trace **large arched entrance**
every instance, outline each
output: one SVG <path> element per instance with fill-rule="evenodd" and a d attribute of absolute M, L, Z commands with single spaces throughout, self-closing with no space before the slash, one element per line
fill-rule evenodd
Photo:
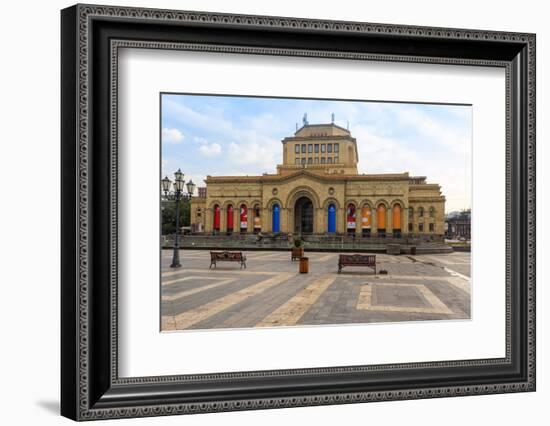
<path fill-rule="evenodd" d="M 294 215 L 295 223 L 295 227 L 294 231 L 298 234 L 309 234 L 313 233 L 313 225 L 314 215 L 313 204 L 311 200 L 307 197 L 303 196 L 298 199 L 295 204 L 295 217 Z"/>

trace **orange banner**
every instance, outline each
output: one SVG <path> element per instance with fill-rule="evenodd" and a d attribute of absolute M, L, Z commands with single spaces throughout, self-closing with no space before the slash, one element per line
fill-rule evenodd
<path fill-rule="evenodd" d="M 361 225 L 363 229 L 370 229 L 371 227 L 371 215 L 372 213 L 370 207 L 364 207 L 362 208 L 361 213 Z"/>
<path fill-rule="evenodd" d="M 401 228 L 401 208 L 399 204 L 397 204 L 393 206 L 392 213 L 392 225 L 394 230 L 402 229 Z"/>
<path fill-rule="evenodd" d="M 377 209 L 377 228 L 380 229 L 385 229 L 386 227 L 386 209 L 384 205 L 379 205 Z"/>

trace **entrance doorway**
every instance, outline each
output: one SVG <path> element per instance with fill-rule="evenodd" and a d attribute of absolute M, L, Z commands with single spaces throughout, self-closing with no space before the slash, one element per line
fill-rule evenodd
<path fill-rule="evenodd" d="M 313 233 L 313 219 L 314 215 L 313 209 L 313 205 L 310 199 L 306 197 L 301 197 L 296 201 L 295 208 L 295 227 L 294 231 L 298 234 L 309 234 Z"/>

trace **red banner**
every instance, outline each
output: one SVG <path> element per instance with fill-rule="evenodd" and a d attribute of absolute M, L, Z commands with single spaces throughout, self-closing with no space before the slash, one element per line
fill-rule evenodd
<path fill-rule="evenodd" d="M 347 229 L 355 229 L 356 227 L 356 209 L 355 205 L 351 204 L 349 204 L 347 210 Z"/>
<path fill-rule="evenodd" d="M 217 204 L 214 209 L 214 228 L 215 230 L 219 230 L 220 228 L 220 208 Z"/>
<path fill-rule="evenodd" d="M 241 205 L 240 212 L 240 225 L 241 229 L 246 229 L 248 225 L 247 216 L 247 208 L 245 205 Z"/>

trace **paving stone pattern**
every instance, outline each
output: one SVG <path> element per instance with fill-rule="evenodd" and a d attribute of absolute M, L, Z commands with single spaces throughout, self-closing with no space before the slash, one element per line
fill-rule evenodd
<path fill-rule="evenodd" d="M 387 274 L 375 274 L 370 267 L 347 267 L 337 274 L 338 253 L 306 253 L 309 260 L 309 274 L 299 274 L 299 261 L 290 261 L 290 251 L 261 251 L 247 252 L 247 268 L 242 270 L 237 263 L 219 263 L 216 268 L 209 269 L 210 257 L 208 250 L 180 250 L 182 268 L 170 268 L 172 251 L 163 249 L 161 260 L 162 271 L 161 286 L 161 330 L 166 331 L 194 329 L 247 328 L 408 321 L 469 319 L 471 303 L 470 253 L 456 253 L 414 256 L 377 254 L 377 270 L 387 270 Z"/>

